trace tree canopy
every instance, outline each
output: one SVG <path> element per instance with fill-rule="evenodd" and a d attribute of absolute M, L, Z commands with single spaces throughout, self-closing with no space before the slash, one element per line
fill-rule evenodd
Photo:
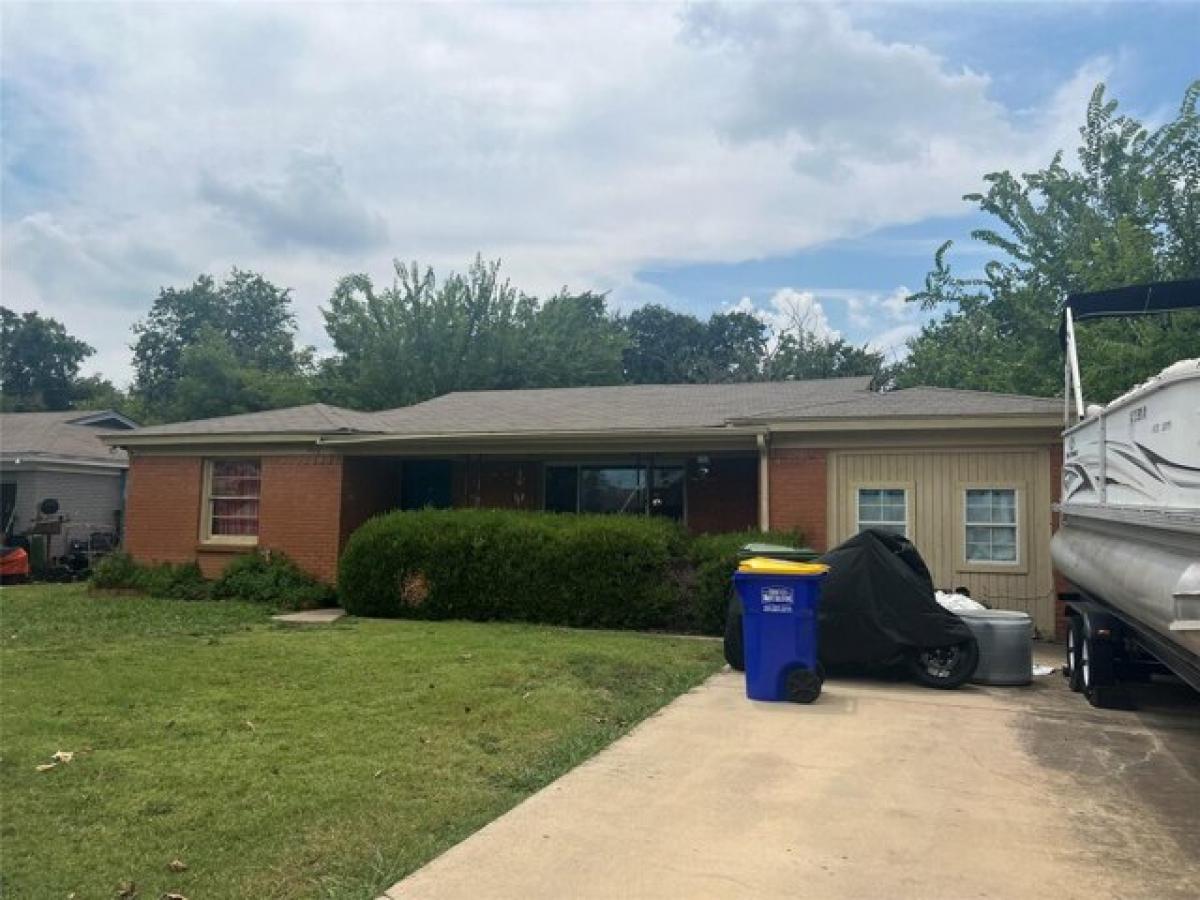
<path fill-rule="evenodd" d="M 188 289 L 162 288 L 147 317 L 134 326 L 133 360 L 135 377 L 131 393 L 140 413 L 148 422 L 271 408 L 297 398 L 308 399 L 312 394 L 308 384 L 312 362 L 312 349 L 295 347 L 295 323 L 289 289 L 277 287 L 259 274 L 236 269 L 219 285 L 210 275 L 201 275 Z M 225 404 L 201 398 L 218 356 L 224 363 L 229 377 L 221 379 Z"/>
<path fill-rule="evenodd" d="M 113 387 L 99 377 L 81 378 L 79 372 L 82 362 L 96 352 L 87 343 L 69 334 L 61 322 L 34 312 L 17 313 L 0 305 L 0 402 L 5 411 L 50 411 L 71 409 L 86 402 L 92 395 Z"/>
<path fill-rule="evenodd" d="M 349 275 L 340 281 L 323 315 L 337 353 L 322 365 L 322 391 L 333 402 L 365 408 L 395 407 L 458 390 L 579 386 L 627 383 L 702 383 L 847 374 L 873 374 L 879 368 L 879 357 L 839 341 L 825 342 L 796 325 L 775 335 L 760 319 L 741 311 L 714 314 L 706 320 L 650 304 L 623 316 L 609 312 L 604 294 L 560 292 L 541 303 L 500 277 L 500 262 L 476 259 L 464 274 L 453 273 L 440 280 L 432 269 L 396 263 L 393 286 L 379 291 L 367 275 Z"/>
<path fill-rule="evenodd" d="M 1088 106 L 1075 166 L 1069 165 L 1060 151 L 1044 169 L 1018 176 L 1006 171 L 985 175 L 987 190 L 964 197 L 997 221 L 994 227 L 975 231 L 972 236 L 997 251 L 980 277 L 962 277 L 950 268 L 948 242 L 939 249 L 923 291 L 910 298 L 928 308 L 947 307 L 947 315 L 925 327 L 910 344 L 910 355 L 897 374 L 898 385 L 923 384 L 1044 395 L 1061 393 L 1061 353 L 1056 334 L 1066 294 L 1145 282 L 1200 277 L 1200 81 L 1187 88 L 1177 117 L 1154 130 L 1119 112 L 1117 102 L 1106 97 L 1104 85 L 1097 86 Z M 1200 314 L 1184 312 L 1160 316 L 1085 323 L 1078 330 L 1084 388 L 1089 400 L 1105 402 L 1179 358 L 1195 354 L 1200 346 Z"/>

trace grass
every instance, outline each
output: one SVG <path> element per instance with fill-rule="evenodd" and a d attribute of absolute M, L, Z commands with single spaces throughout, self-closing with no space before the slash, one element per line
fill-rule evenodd
<path fill-rule="evenodd" d="M 0 602 L 0 897 L 113 897 L 120 883 L 134 881 L 140 898 L 172 891 L 191 897 L 371 897 L 583 760 L 720 666 L 720 648 L 707 641 L 517 625 L 351 620 L 323 627 L 278 626 L 261 606 L 89 594 L 81 586 L 4 587 Z M 58 750 L 75 751 L 74 760 L 42 773 L 35 769 Z M 166 867 L 176 858 L 188 866 L 177 874 Z"/>

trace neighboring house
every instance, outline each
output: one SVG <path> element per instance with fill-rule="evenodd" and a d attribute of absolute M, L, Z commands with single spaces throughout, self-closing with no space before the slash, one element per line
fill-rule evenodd
<path fill-rule="evenodd" d="M 104 433 L 137 428 L 135 422 L 112 410 L 82 412 L 77 410 L 60 412 L 0 413 L 0 526 L 6 538 L 27 533 L 33 526 L 62 521 L 51 541 L 51 556 L 63 553 L 71 540 L 88 540 L 91 533 L 103 533 L 119 538 L 122 527 L 127 454 L 122 450 L 108 446 L 99 436 Z M 59 503 L 59 511 L 51 516 L 38 512 L 43 501 L 52 499 Z"/>
<path fill-rule="evenodd" d="M 235 555 L 255 546 L 283 550 L 320 578 L 334 580 L 338 556 L 350 533 L 371 515 L 394 508 L 487 506 L 562 511 L 646 513 L 674 518 L 696 533 L 754 528 L 797 529 L 813 547 L 824 550 L 869 525 L 907 533 L 922 551 L 940 587 L 963 586 L 997 606 L 1029 610 L 1044 633 L 1055 628 L 1055 589 L 1049 554 L 1051 504 L 1059 485 L 1061 402 L 1031 397 L 928 388 L 872 393 L 866 377 L 819 381 L 711 385 L 633 386 L 454 393 L 406 408 L 368 414 L 318 405 L 139 429 L 109 439 L 131 451 L 127 547 L 139 560 L 199 561 L 206 574 L 215 574 Z"/>

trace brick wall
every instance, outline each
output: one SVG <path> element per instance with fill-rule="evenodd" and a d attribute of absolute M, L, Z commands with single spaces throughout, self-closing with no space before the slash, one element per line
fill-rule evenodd
<path fill-rule="evenodd" d="M 337 561 L 341 544 L 342 457 L 336 455 L 306 454 L 289 456 L 267 456 L 262 459 L 259 548 L 283 551 L 304 569 L 320 579 L 331 582 L 336 578 Z"/>
<path fill-rule="evenodd" d="M 188 562 L 197 560 L 203 466 L 199 456 L 144 456 L 136 453 L 130 460 L 126 493 L 125 549 L 139 562 Z"/>
<path fill-rule="evenodd" d="M 690 471 L 687 487 L 688 495 L 688 529 L 694 533 L 714 533 L 758 528 L 758 457 L 711 457 L 708 476 L 700 480 Z"/>
<path fill-rule="evenodd" d="M 128 479 L 126 549 L 138 562 L 198 562 L 206 577 L 216 577 L 235 556 L 247 550 L 240 546 L 203 545 L 199 542 L 204 463 L 201 457 L 135 455 L 131 461 Z M 333 581 L 341 542 L 342 457 L 332 455 L 262 456 L 259 548 L 283 551 L 316 577 Z"/>
<path fill-rule="evenodd" d="M 827 550 L 827 450 L 821 449 L 771 448 L 769 462 L 769 485 L 770 525 L 772 530 L 797 530 L 801 532 L 807 545 L 819 551 Z"/>

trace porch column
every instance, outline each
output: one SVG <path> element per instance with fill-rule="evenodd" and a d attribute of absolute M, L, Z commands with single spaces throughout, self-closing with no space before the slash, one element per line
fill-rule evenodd
<path fill-rule="evenodd" d="M 764 532 L 770 529 L 770 480 L 769 447 L 766 433 L 759 433 L 757 437 L 759 456 L 758 501 L 758 508 L 759 530 Z"/>

